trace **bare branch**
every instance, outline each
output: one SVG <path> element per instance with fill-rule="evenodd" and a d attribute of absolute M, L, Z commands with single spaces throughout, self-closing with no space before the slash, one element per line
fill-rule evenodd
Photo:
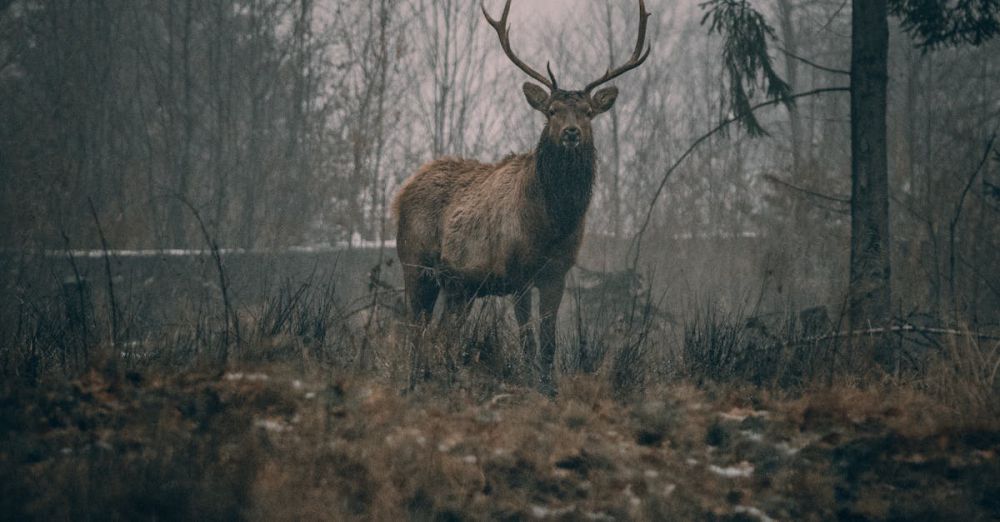
<path fill-rule="evenodd" d="M 796 60 L 822 71 L 849 76 L 851 71 L 824 66 L 803 57 L 797 55 L 781 47 L 777 48 L 788 57 Z"/>
<path fill-rule="evenodd" d="M 849 205 L 851 201 L 849 197 L 841 196 L 832 196 L 798 186 L 783 180 L 773 175 L 767 174 L 762 177 L 768 181 L 773 183 L 804 194 L 829 201 L 841 204 Z"/>
<path fill-rule="evenodd" d="M 651 220 L 653 210 L 668 180 L 676 170 L 699 145 L 731 124 L 740 120 L 759 109 L 801 98 L 829 92 L 850 92 L 850 87 L 828 87 L 815 89 L 781 98 L 764 101 L 753 106 L 749 110 L 720 122 L 717 126 L 695 140 L 685 151 L 665 172 L 649 204 L 641 226 L 635 236 L 630 250 L 633 258 L 632 265 L 633 269 L 637 265 L 641 249 L 641 242 Z"/>

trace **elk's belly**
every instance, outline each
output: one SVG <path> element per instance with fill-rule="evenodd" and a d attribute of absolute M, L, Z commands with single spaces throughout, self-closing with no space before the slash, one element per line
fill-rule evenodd
<path fill-rule="evenodd" d="M 443 276 L 452 284 L 464 287 L 469 291 L 481 295 L 497 295 L 518 291 L 531 281 L 535 265 L 526 233 L 509 215 L 506 219 L 484 219 L 483 215 L 476 219 L 465 219 L 459 213 L 447 220 L 442 240 L 441 259 Z"/>

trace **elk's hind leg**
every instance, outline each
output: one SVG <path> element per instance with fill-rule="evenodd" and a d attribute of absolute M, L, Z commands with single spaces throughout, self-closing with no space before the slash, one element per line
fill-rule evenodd
<path fill-rule="evenodd" d="M 458 370 L 456 354 L 463 354 L 468 347 L 464 335 L 463 328 L 472 308 L 473 298 L 460 289 L 450 288 L 443 288 L 442 295 L 444 305 L 438 326 L 439 335 L 449 386 L 456 381 Z"/>
<path fill-rule="evenodd" d="M 411 320 L 415 323 L 410 329 L 408 344 L 410 352 L 410 376 L 409 388 L 412 392 L 417 386 L 418 382 L 430 380 L 430 368 L 426 350 L 426 340 L 424 336 L 427 327 L 431 319 L 435 304 L 440 291 L 439 285 L 429 270 L 419 266 L 403 264 L 404 278 L 404 291 Z"/>
<path fill-rule="evenodd" d="M 430 271 L 424 268 L 410 265 L 404 265 L 404 289 L 411 319 L 421 325 L 426 325 L 431 319 L 436 301 L 440 292 L 440 286 Z"/>

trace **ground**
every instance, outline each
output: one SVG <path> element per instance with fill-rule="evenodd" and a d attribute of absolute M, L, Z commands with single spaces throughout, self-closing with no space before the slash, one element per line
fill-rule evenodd
<path fill-rule="evenodd" d="M 404 393 L 391 385 L 356 376 L 316 375 L 275 364 L 161 376 L 97 368 L 73 380 L 54 380 L 32 387 L 5 385 L 0 402 L 0 513 L 7 519 L 163 519 L 582 520 L 995 520 L 1000 518 L 1000 432 L 994 419 L 960 419 L 937 402 L 911 390 L 834 384 L 786 396 L 751 387 L 679 383 L 647 390 L 629 400 L 615 400 L 604 380 L 590 375 L 563 379 L 558 396 L 552 400 L 529 389 L 502 384 Z"/>

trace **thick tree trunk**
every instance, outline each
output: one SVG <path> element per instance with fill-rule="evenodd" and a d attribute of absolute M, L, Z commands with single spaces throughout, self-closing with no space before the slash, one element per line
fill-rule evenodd
<path fill-rule="evenodd" d="M 852 0 L 851 110 L 851 173 L 852 179 L 849 311 L 852 329 L 883 323 L 888 319 L 891 311 L 889 206 L 886 126 L 888 29 L 886 0 Z"/>

